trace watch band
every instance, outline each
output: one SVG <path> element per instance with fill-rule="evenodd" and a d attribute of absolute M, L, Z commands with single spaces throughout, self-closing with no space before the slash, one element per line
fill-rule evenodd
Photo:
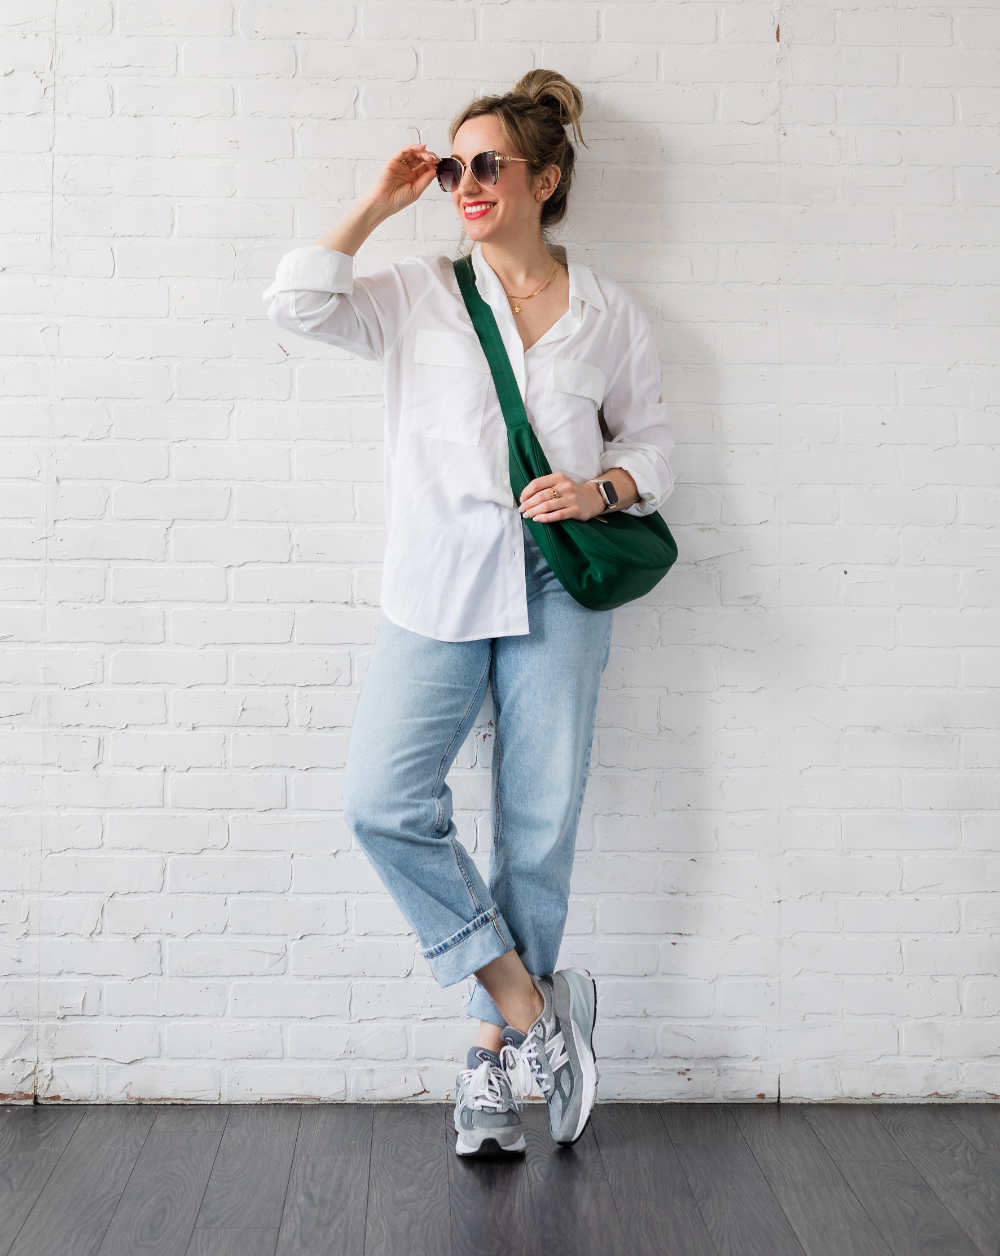
<path fill-rule="evenodd" d="M 600 494 L 605 504 L 605 512 L 618 503 L 618 496 L 612 481 L 600 478 L 596 478 L 588 481 L 597 485 Z"/>

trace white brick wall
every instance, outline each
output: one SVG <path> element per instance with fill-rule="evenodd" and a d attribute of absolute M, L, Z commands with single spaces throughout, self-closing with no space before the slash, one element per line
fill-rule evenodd
<path fill-rule="evenodd" d="M 599 975 L 602 1098 L 995 1097 L 1000 1026 L 1000 654 L 998 383 L 1000 19 L 990 6 L 544 3 L 122 3 L 9 0 L 4 10 L 0 148 L 3 362 L 0 396 L 0 819 L 2 825 L 0 1093 L 20 1099 L 445 1098 L 472 1034 L 464 984 L 441 991 L 342 819 L 340 785 L 353 708 L 373 637 L 382 546 L 380 367 L 275 332 L 259 301 L 281 252 L 324 231 L 402 143 L 446 144 L 448 118 L 476 93 L 508 88 L 527 67 L 554 65 L 582 86 L 587 106 L 572 217 L 561 237 L 581 259 L 634 288 L 655 321 L 676 428 L 679 487 L 665 510 L 683 558 L 653 595 L 619 612 L 601 704 L 563 958 Z M 433 191 L 380 229 L 358 256 L 363 271 L 413 251 L 453 251 L 460 235 L 449 201 Z M 486 871 L 492 707 L 488 700 L 452 774 L 460 832 Z"/>

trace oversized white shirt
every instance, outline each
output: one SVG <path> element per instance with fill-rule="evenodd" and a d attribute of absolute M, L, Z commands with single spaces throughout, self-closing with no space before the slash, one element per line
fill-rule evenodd
<path fill-rule="evenodd" d="M 292 332 L 385 364 L 384 462 L 386 545 L 382 571 L 381 606 L 388 618 L 411 631 L 441 640 L 458 641 L 529 633 L 522 522 L 509 477 L 507 430 L 488 363 L 469 316 L 449 256 L 410 256 L 368 275 L 354 275 L 354 256 L 314 244 L 287 251 L 262 297 L 270 320 Z M 531 424 L 552 468 L 578 480 L 594 478 L 614 467 L 624 467 L 633 477 L 641 498 L 625 512 L 640 516 L 658 510 L 675 486 L 670 460 L 674 439 L 661 391 L 661 371 L 649 319 L 629 290 L 568 257 L 569 310 L 525 352 L 507 295 L 476 241 L 471 251 L 478 290 L 496 318 Z"/>

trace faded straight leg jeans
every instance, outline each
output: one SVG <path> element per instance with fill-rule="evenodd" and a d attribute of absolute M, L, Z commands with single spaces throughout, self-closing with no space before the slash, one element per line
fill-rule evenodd
<path fill-rule="evenodd" d="M 381 612 L 350 735 L 344 786 L 344 815 L 358 842 L 409 924 L 440 986 L 453 985 L 514 948 L 530 973 L 554 972 L 565 925 L 579 817 L 588 776 L 599 686 L 609 657 L 613 612 L 584 608 L 562 587 L 523 520 L 530 633 L 457 642 L 441 641 L 401 628 Z M 483 704 L 489 683 L 496 717 L 492 772 L 492 835 L 488 886 L 458 838 L 446 777 Z M 506 1019 L 478 980 L 466 1014 L 503 1026 Z"/>

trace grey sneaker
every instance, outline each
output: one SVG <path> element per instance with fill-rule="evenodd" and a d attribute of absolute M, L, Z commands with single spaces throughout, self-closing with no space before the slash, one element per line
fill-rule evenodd
<path fill-rule="evenodd" d="M 508 1024 L 501 1036 L 511 1055 L 504 1060 L 516 1099 L 527 1098 L 535 1081 L 547 1102 L 552 1138 L 560 1144 L 572 1144 L 580 1137 L 588 1121 L 595 1098 L 599 1076 L 592 1038 L 596 1017 L 596 984 L 588 970 L 565 969 L 546 975 L 529 974 L 544 1000 L 544 1009 L 524 1034 Z"/>
<path fill-rule="evenodd" d="M 518 1105 L 512 1093 L 508 1073 L 502 1065 L 500 1055 L 482 1046 L 473 1046 L 468 1049 L 467 1067 L 459 1072 L 456 1081 L 456 1102 L 454 1112 L 454 1123 L 457 1135 L 455 1152 L 461 1156 L 482 1156 L 500 1153 L 526 1151 L 526 1145 Z"/>

